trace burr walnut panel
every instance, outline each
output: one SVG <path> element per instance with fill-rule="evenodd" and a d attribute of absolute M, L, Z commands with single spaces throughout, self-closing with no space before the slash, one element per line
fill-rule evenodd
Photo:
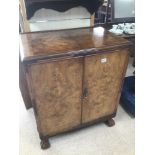
<path fill-rule="evenodd" d="M 67 30 L 59 31 L 43 32 L 33 33 L 21 34 L 20 37 L 20 49 L 21 55 L 23 60 L 30 60 L 36 58 L 36 59 L 53 55 L 60 54 L 64 54 L 66 53 L 78 51 L 92 49 L 92 50 L 97 49 L 103 49 L 109 47 L 120 46 L 124 44 L 129 44 L 129 42 L 121 37 L 115 36 L 101 27 L 97 27 L 95 28 L 86 28 Z"/>
<path fill-rule="evenodd" d="M 116 108 L 117 101 L 118 95 L 120 91 L 120 86 L 122 82 L 122 78 L 125 64 L 128 57 L 128 53 L 124 50 L 121 50 L 117 51 L 112 52 L 114 53 L 101 54 L 93 56 L 89 56 L 85 57 L 85 69 L 84 67 L 85 72 L 84 79 L 85 77 L 84 84 L 84 89 L 88 90 L 87 91 L 87 94 L 83 101 L 83 105 L 82 120 L 83 123 L 87 122 L 92 121 L 103 116 L 106 116 L 111 114 L 115 112 Z"/>
<path fill-rule="evenodd" d="M 34 64 L 30 67 L 31 79 L 32 86 L 35 100 L 35 104 L 36 116 L 38 124 L 38 129 L 41 134 L 45 136 L 51 134 L 53 134 L 64 131 L 68 129 L 81 124 L 81 103 L 82 81 L 82 58 L 78 58 L 74 59 L 69 59 L 58 61 L 54 61 L 47 63 Z"/>

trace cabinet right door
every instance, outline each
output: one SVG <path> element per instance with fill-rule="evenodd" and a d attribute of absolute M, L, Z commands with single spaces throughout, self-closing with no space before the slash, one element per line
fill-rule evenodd
<path fill-rule="evenodd" d="M 122 83 L 127 66 L 128 62 L 128 53 L 126 49 L 121 49 L 110 53 L 100 54 L 91 56 L 87 56 L 85 57 L 84 68 L 84 78 L 83 95 L 82 116 L 82 122 L 84 123 L 99 119 L 100 118 L 113 114 L 116 110 L 117 109 L 118 99 L 120 95 L 120 91 L 122 84 Z"/>

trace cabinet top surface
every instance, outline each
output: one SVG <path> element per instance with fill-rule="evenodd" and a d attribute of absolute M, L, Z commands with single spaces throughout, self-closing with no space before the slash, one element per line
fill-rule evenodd
<path fill-rule="evenodd" d="M 99 50 L 110 49 L 116 46 L 130 45 L 130 42 L 125 39 L 122 38 L 114 35 L 107 31 L 102 27 L 96 27 L 94 28 L 84 28 L 76 29 L 64 30 L 56 31 L 42 32 L 32 33 L 20 34 L 20 53 L 22 60 L 22 61 L 26 61 L 34 59 L 39 59 L 52 56 L 53 55 L 57 55 L 62 56 L 60 55 L 68 54 L 72 55 L 76 52 L 88 51 L 95 50 Z"/>

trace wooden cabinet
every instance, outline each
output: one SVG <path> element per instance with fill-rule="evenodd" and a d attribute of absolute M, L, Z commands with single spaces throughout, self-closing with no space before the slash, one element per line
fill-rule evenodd
<path fill-rule="evenodd" d="M 21 62 L 25 75 L 26 80 L 20 85 L 25 85 L 26 81 L 29 91 L 28 92 L 21 89 L 22 95 L 29 93 L 32 103 L 25 103 L 29 108 L 32 104 L 36 118 L 38 131 L 41 139 L 41 147 L 44 149 L 49 147 L 48 138 L 53 135 L 86 126 L 99 121 L 105 121 L 110 126 L 114 125 L 114 121 L 111 118 L 115 116 L 119 99 L 122 83 L 128 62 L 128 49 L 130 42 L 111 34 L 102 28 L 87 28 L 83 29 L 67 30 L 62 31 L 48 32 L 21 34 L 20 48 Z M 19 78 L 23 78 L 22 73 Z M 27 101 L 31 100 L 24 100 Z"/>

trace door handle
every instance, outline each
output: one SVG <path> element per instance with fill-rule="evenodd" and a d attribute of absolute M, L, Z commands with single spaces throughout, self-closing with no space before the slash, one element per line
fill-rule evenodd
<path fill-rule="evenodd" d="M 83 94 L 83 98 L 87 98 L 88 96 L 88 89 L 86 88 L 84 88 Z"/>

